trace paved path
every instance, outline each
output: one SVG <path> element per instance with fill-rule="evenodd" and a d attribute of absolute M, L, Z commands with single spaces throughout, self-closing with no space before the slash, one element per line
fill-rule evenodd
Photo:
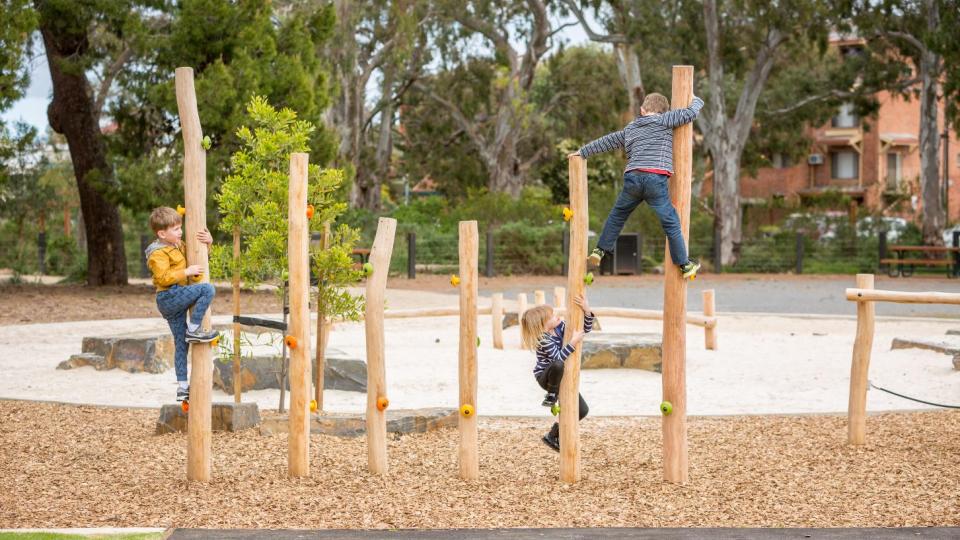
<path fill-rule="evenodd" d="M 770 528 L 736 529 L 701 528 L 685 529 L 598 528 L 594 529 L 472 529 L 420 530 L 237 530 L 175 529 L 168 540 L 245 540 L 250 539 L 295 540 L 317 539 L 328 540 L 348 540 L 381 538 L 394 539 L 448 539 L 453 540 L 487 538 L 506 540 L 518 540 L 631 539 L 677 540 L 722 539 L 751 540 L 796 539 L 832 540 L 848 540 L 869 538 L 873 540 L 916 539 L 930 538 L 935 539 L 960 538 L 960 528 L 906 528 L 902 529 L 880 528 L 842 529 L 837 528 L 821 529 L 778 529 Z"/>

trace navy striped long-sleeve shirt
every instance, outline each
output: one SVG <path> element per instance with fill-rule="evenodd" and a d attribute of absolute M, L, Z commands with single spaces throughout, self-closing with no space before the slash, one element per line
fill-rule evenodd
<path fill-rule="evenodd" d="M 542 372 L 553 362 L 558 360 L 563 363 L 569 355 L 573 353 L 575 349 L 572 345 L 568 344 L 564 347 L 563 342 L 566 326 L 564 321 L 561 321 L 559 325 L 551 332 L 546 333 L 539 342 L 536 349 L 536 355 L 537 361 L 533 371 L 536 376 Z M 592 312 L 584 316 L 584 333 L 590 333 L 595 317 Z"/>
<path fill-rule="evenodd" d="M 622 130 L 614 132 L 599 138 L 583 146 L 579 151 L 582 158 L 624 147 L 629 158 L 624 172 L 637 169 L 649 169 L 666 171 L 669 175 L 673 173 L 672 153 L 673 149 L 673 129 L 691 122 L 696 118 L 704 103 L 699 97 L 694 97 L 691 105 L 687 108 L 672 110 L 659 114 L 651 114 L 637 117 Z"/>

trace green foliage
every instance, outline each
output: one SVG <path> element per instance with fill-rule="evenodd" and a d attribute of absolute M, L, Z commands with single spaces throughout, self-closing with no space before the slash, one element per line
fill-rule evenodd
<path fill-rule="evenodd" d="M 328 317 L 334 316 L 356 321 L 360 319 L 360 315 L 364 308 L 364 299 L 360 296 L 353 296 L 345 288 L 356 283 L 363 275 L 362 271 L 355 269 L 352 251 L 359 240 L 359 231 L 346 225 L 340 225 L 333 231 L 327 248 L 313 251 L 313 264 L 318 280 L 318 312 L 324 313 Z"/>
<path fill-rule="evenodd" d="M 3 14 L 3 21 L 0 25 L 0 111 L 6 110 L 18 99 L 22 96 L 29 83 L 29 64 L 24 61 L 30 45 L 30 34 L 37 22 L 37 16 L 29 0 L 0 0 L 0 10 Z M 4 125 L 0 120 L 0 130 Z"/>

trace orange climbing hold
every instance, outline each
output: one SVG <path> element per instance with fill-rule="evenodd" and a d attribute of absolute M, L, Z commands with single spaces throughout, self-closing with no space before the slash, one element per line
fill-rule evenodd
<path fill-rule="evenodd" d="M 189 405 L 187 401 L 182 401 L 181 404 L 181 408 L 184 413 L 187 413 L 189 410 Z"/>
<path fill-rule="evenodd" d="M 290 335 L 286 335 L 284 339 L 286 346 L 292 350 L 297 348 L 297 340 L 294 336 Z"/>
<path fill-rule="evenodd" d="M 389 405 L 389 400 L 385 397 L 379 397 L 376 404 L 379 411 L 384 411 Z"/>
<path fill-rule="evenodd" d="M 312 219 L 314 215 L 315 209 L 313 205 L 308 204 L 306 210 L 306 215 L 308 219 Z"/>

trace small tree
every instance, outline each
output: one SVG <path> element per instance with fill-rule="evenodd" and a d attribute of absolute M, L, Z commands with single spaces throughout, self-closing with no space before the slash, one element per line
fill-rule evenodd
<path fill-rule="evenodd" d="M 238 259 L 233 259 L 231 246 L 214 245 L 211 255 L 211 275 L 223 277 L 239 275 L 246 287 L 252 287 L 262 283 L 273 283 L 278 286 L 281 297 L 285 297 L 287 268 L 289 159 L 292 153 L 309 151 L 309 135 L 315 128 L 310 122 L 298 120 L 295 112 L 285 108 L 278 111 L 262 97 L 253 97 L 247 108 L 251 126 L 242 126 L 236 133 L 242 147 L 230 157 L 232 174 L 227 177 L 216 197 L 221 215 L 220 230 L 227 233 L 238 234 L 246 240 Z M 318 281 L 319 301 L 326 315 L 355 320 L 359 319 L 363 300 L 351 296 L 344 288 L 344 284 L 357 281 L 359 273 L 354 270 L 350 254 L 359 234 L 348 227 L 341 226 L 327 250 L 315 255 L 316 274 L 322 278 Z M 308 166 L 308 202 L 315 210 L 308 222 L 311 233 L 322 229 L 325 223 L 330 223 L 346 209 L 346 203 L 335 200 L 335 192 L 344 179 L 340 169 L 324 169 L 314 163 Z M 283 406 L 286 366 L 281 366 L 281 411 Z"/>

